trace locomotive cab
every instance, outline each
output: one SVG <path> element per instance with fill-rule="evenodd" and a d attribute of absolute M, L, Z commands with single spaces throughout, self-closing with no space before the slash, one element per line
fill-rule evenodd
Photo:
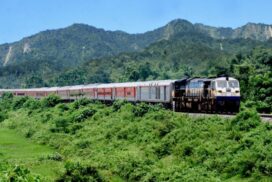
<path fill-rule="evenodd" d="M 230 77 L 222 77 L 214 79 L 211 83 L 211 91 L 212 95 L 215 99 L 216 103 L 216 109 L 222 111 L 228 111 L 237 112 L 239 111 L 240 103 L 240 88 L 238 80 L 235 79 Z"/>

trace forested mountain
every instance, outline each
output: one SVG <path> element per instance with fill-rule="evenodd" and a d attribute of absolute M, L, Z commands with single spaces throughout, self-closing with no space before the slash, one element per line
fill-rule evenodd
<path fill-rule="evenodd" d="M 261 24 L 251 23 L 247 23 L 247 24 L 241 27 L 235 29 L 227 28 L 223 28 L 221 27 L 219 28 L 208 26 L 201 24 L 195 24 L 195 27 L 197 27 L 197 29 L 201 30 L 209 35 L 214 38 L 221 39 L 233 39 L 242 38 L 246 39 L 249 38 L 255 40 L 264 41 L 269 40 L 272 36 L 272 25 Z"/>
<path fill-rule="evenodd" d="M 271 47 L 272 43 L 271 39 L 272 33 L 271 26 L 262 24 L 253 24 L 251 23 L 237 29 L 225 28 L 217 28 L 199 24 L 193 24 L 185 20 L 177 19 L 160 28 L 141 34 L 130 34 L 119 31 L 107 31 L 83 24 L 75 24 L 67 28 L 55 30 L 48 30 L 23 39 L 21 41 L 9 44 L 0 45 L 0 87 L 8 88 L 17 87 L 37 87 L 55 85 L 79 84 L 95 82 L 104 82 L 137 80 L 179 78 L 185 75 L 208 75 L 215 74 L 218 69 L 224 69 L 228 64 L 231 56 L 240 53 L 246 53 L 256 46 Z"/>

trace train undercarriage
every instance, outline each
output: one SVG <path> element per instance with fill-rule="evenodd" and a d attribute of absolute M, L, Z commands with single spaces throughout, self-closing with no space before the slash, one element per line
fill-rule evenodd
<path fill-rule="evenodd" d="M 240 98 L 231 99 L 227 98 L 207 98 L 199 97 L 201 98 L 189 97 L 180 97 L 176 98 L 173 98 L 172 109 L 176 112 L 198 112 L 219 113 L 235 113 L 239 112 L 240 104 Z"/>

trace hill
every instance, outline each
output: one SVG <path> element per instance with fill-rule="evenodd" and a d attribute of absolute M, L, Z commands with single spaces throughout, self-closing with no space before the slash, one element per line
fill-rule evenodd
<path fill-rule="evenodd" d="M 248 53 L 253 48 L 258 46 L 271 47 L 272 43 L 269 32 L 271 26 L 260 24 L 248 24 L 242 27 L 236 29 L 211 27 L 199 24 L 193 24 L 185 20 L 177 19 L 160 28 L 141 34 L 129 34 L 119 31 L 107 31 L 90 26 L 81 24 L 75 24 L 67 28 L 55 30 L 48 30 L 32 36 L 22 39 L 21 41 L 10 44 L 5 44 L 0 46 L 0 87 L 8 88 L 21 87 L 37 87 L 55 85 L 79 84 L 83 83 L 153 79 L 178 78 L 184 76 L 184 74 L 207 75 L 214 73 L 209 67 L 219 65 L 223 67 L 227 65 L 227 59 L 238 53 Z M 152 70 L 157 70 L 143 76 L 135 75 L 130 78 L 125 78 L 123 75 L 130 71 L 131 67 L 135 70 L 136 68 Z M 150 64 L 145 65 L 146 61 Z"/>

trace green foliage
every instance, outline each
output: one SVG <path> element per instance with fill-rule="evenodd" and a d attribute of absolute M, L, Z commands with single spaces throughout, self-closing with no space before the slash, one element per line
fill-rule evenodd
<path fill-rule="evenodd" d="M 16 110 L 17 109 L 18 109 L 22 108 L 24 104 L 28 101 L 29 98 L 27 97 L 17 97 L 13 100 L 12 104 L 12 108 Z"/>
<path fill-rule="evenodd" d="M 237 116 L 233 119 L 232 124 L 238 127 L 240 131 L 241 130 L 245 130 L 248 131 L 255 128 L 259 125 L 261 121 L 260 117 L 256 111 L 252 110 L 246 110 L 237 114 Z"/>
<path fill-rule="evenodd" d="M 31 110 L 37 109 L 41 107 L 41 103 L 37 100 L 33 98 L 28 98 L 24 104 L 23 105 L 24 108 L 27 108 Z"/>
<path fill-rule="evenodd" d="M 256 48 L 248 55 L 243 55 L 239 54 L 232 60 L 230 66 L 230 70 L 236 78 L 240 81 L 241 89 L 241 95 L 244 100 L 250 103 L 251 107 L 255 107 L 258 112 L 272 113 L 272 71 L 270 62 L 272 55 L 272 50 L 263 48 Z"/>
<path fill-rule="evenodd" d="M 46 97 L 44 97 L 41 101 L 41 105 L 44 107 L 53 107 L 60 103 L 61 101 L 60 97 L 56 95 L 50 95 Z"/>
<path fill-rule="evenodd" d="M 0 109 L 0 123 L 4 121 L 4 120 L 8 118 L 8 114 L 4 111 L 1 111 Z"/>
<path fill-rule="evenodd" d="M 48 160 L 61 161 L 63 160 L 63 156 L 60 154 L 56 152 L 52 154 L 47 156 L 47 158 Z"/>
<path fill-rule="evenodd" d="M 84 165 L 78 162 L 67 162 L 65 165 L 65 173 L 58 179 L 55 181 L 62 182 L 68 181 L 75 182 L 101 182 L 103 181 L 98 171 L 95 167 L 87 165 Z"/>
<path fill-rule="evenodd" d="M 68 126 L 69 126 L 71 122 L 70 120 L 66 118 L 63 118 L 59 117 L 61 118 L 56 118 L 54 121 L 54 125 L 56 125 L 52 128 L 51 129 L 52 132 L 67 132 L 65 133 L 69 132 L 68 130 Z"/>
<path fill-rule="evenodd" d="M 92 102 L 91 100 L 86 98 L 81 98 L 83 99 L 76 100 L 73 104 L 73 108 L 78 109 L 81 107 L 86 106 Z"/>
<path fill-rule="evenodd" d="M 141 103 L 132 109 L 134 110 L 132 111 L 135 116 L 137 117 L 141 117 L 143 116 L 149 111 L 150 107 L 148 104 L 144 103 Z"/>
<path fill-rule="evenodd" d="M 8 163 L 0 163 L 0 181 L 8 181 L 33 182 L 39 182 L 41 181 L 39 176 L 31 174 L 29 170 L 28 169 L 21 166 L 15 165 L 15 166 L 7 164 Z"/>
<path fill-rule="evenodd" d="M 272 144 L 271 125 L 261 122 L 260 118 L 255 109 L 248 109 L 243 107 L 241 112 L 233 119 L 225 119 L 217 116 L 207 117 L 190 117 L 186 115 L 165 110 L 158 105 L 149 105 L 145 103 L 133 104 L 123 101 L 117 101 L 111 106 L 107 106 L 100 103 L 94 103 L 87 100 L 81 100 L 66 104 L 62 103 L 51 107 L 45 107 L 33 110 L 29 116 L 29 107 L 23 107 L 18 110 L 8 109 L 7 113 L 10 117 L 0 124 L 6 127 L 12 127 L 18 132 L 34 141 L 54 147 L 58 151 L 44 156 L 38 161 L 62 162 L 66 163 L 65 171 L 58 176 L 58 181 L 112 181 L 116 178 L 125 181 L 224 181 L 236 179 L 249 181 L 264 180 L 270 180 L 272 176 L 271 157 Z M 45 101 L 37 100 L 38 104 Z M 247 103 L 249 107 L 252 103 Z"/>
<path fill-rule="evenodd" d="M 78 113 L 73 117 L 73 121 L 76 122 L 81 122 L 89 118 L 90 117 L 92 117 L 96 112 L 96 110 L 89 108 L 85 108 L 87 109 L 84 109 Z"/>
<path fill-rule="evenodd" d="M 5 100 L 3 101 L 8 100 L 14 99 L 13 98 L 13 94 L 9 92 L 6 92 L 2 94 L 2 100 Z"/>

